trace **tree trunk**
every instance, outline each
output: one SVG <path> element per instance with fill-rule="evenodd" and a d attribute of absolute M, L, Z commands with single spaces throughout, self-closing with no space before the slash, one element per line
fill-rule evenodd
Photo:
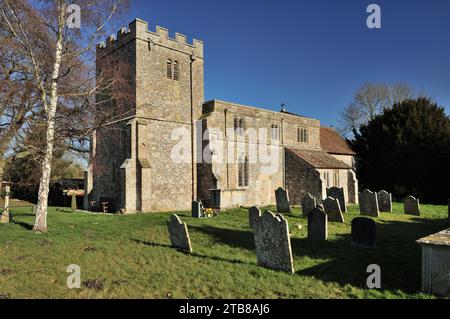
<path fill-rule="evenodd" d="M 56 42 L 55 59 L 53 65 L 50 93 L 50 97 L 47 109 L 46 145 L 45 152 L 41 167 L 41 176 L 39 188 L 37 208 L 35 222 L 33 230 L 41 232 L 47 232 L 47 221 L 48 199 L 54 145 L 55 125 L 55 118 L 58 100 L 58 80 L 62 57 L 63 39 L 63 34 L 65 23 L 65 1 L 60 0 L 58 7 L 58 32 Z"/>

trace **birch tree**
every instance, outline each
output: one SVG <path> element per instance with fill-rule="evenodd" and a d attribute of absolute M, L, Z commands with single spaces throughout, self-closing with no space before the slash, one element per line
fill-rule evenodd
<path fill-rule="evenodd" d="M 62 133 L 72 133 L 66 138 L 79 139 L 81 143 L 93 128 L 100 124 L 90 121 L 85 121 L 91 124 L 80 128 L 79 123 L 70 124 L 70 121 L 76 122 L 83 115 L 83 120 L 93 120 L 90 116 L 96 108 L 92 108 L 93 98 L 103 85 L 110 88 L 124 80 L 115 68 L 115 76 L 104 76 L 104 84 L 99 76 L 95 82 L 95 44 L 105 37 L 112 20 L 119 16 L 128 5 L 126 0 L 84 0 L 68 2 L 64 0 L 29 1 L 17 0 L 3 0 L 0 6 L 0 17 L 14 38 L 19 44 L 27 59 L 30 69 L 30 74 L 39 99 L 39 107 L 31 118 L 34 120 L 39 119 L 44 127 L 44 135 L 45 145 L 41 151 L 40 166 L 40 177 L 37 208 L 34 227 L 34 231 L 47 232 L 48 197 L 55 143 L 55 136 L 61 137 Z M 58 125 L 58 119 L 66 119 L 67 126 Z"/>

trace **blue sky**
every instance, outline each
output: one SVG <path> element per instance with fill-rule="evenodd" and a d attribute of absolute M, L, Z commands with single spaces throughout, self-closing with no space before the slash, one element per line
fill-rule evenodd
<path fill-rule="evenodd" d="M 135 0 L 129 17 L 130 22 L 135 16 L 148 21 L 151 29 L 158 25 L 168 28 L 171 36 L 176 32 L 187 35 L 190 42 L 193 37 L 205 41 L 205 100 L 218 99 L 275 110 L 279 110 L 281 102 L 285 103 L 288 111 L 320 119 L 322 124 L 337 126 L 337 116 L 350 101 L 357 88 L 366 82 L 407 83 L 419 90 L 427 93 L 450 113 L 450 0 L 279 0 L 229 0 L 225 1 L 201 0 L 168 0 L 162 1 Z M 376 3 L 381 7 L 382 29 L 367 29 L 366 20 L 369 15 L 365 10 L 370 3 Z"/>

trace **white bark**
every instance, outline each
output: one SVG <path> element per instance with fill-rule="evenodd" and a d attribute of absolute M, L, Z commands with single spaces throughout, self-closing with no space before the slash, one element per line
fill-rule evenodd
<path fill-rule="evenodd" d="M 63 35 L 65 23 L 65 1 L 59 1 L 58 10 L 58 30 L 55 51 L 55 56 L 53 66 L 51 82 L 50 95 L 47 111 L 46 144 L 45 152 L 41 168 L 42 175 L 40 181 L 37 207 L 35 223 L 33 228 L 35 231 L 46 232 L 47 230 L 47 222 L 48 200 L 49 189 L 54 146 L 55 124 L 55 119 L 58 101 L 58 79 L 60 71 L 63 48 Z"/>

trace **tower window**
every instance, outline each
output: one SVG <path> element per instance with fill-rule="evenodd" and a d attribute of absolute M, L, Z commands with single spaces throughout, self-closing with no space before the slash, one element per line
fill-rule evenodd
<path fill-rule="evenodd" d="M 278 124 L 272 124 L 271 129 L 271 134 L 272 140 L 279 140 L 279 129 Z"/>
<path fill-rule="evenodd" d="M 172 62 L 169 58 L 169 60 L 167 60 L 167 77 L 168 79 L 172 79 Z"/>
<path fill-rule="evenodd" d="M 174 65 L 173 68 L 174 66 L 173 75 L 173 80 L 174 80 L 178 81 L 179 79 L 179 66 L 178 61 L 174 61 Z"/>
<path fill-rule="evenodd" d="M 248 187 L 249 183 L 249 163 L 248 156 L 242 156 L 239 161 L 238 166 L 238 183 L 239 187 Z"/>
<path fill-rule="evenodd" d="M 235 117 L 234 120 L 234 129 L 237 134 L 241 136 L 243 136 L 245 131 L 245 120 L 246 119 L 242 118 Z"/>
<path fill-rule="evenodd" d="M 308 143 L 308 130 L 305 128 L 298 128 L 297 135 L 297 141 L 303 143 Z"/>

